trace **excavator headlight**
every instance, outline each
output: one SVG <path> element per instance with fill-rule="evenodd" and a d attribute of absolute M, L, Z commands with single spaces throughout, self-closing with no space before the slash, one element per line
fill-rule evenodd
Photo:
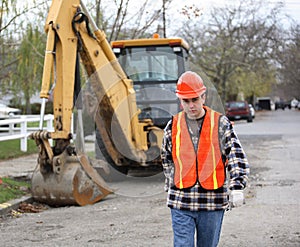
<path fill-rule="evenodd" d="M 173 51 L 176 53 L 177 52 L 181 52 L 181 47 L 173 47 Z"/>
<path fill-rule="evenodd" d="M 117 54 L 121 53 L 121 49 L 119 48 L 113 48 L 113 52 L 116 54 Z"/>

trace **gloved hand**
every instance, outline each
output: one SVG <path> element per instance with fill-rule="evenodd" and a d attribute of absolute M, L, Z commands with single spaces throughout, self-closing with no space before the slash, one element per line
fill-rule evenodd
<path fill-rule="evenodd" d="M 229 196 L 229 200 L 230 206 L 231 208 L 235 207 L 239 207 L 243 205 L 245 202 L 243 191 L 244 190 L 231 190 Z"/>

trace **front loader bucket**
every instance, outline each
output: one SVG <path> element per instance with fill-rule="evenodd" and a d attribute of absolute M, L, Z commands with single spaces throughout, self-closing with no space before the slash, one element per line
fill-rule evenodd
<path fill-rule="evenodd" d="M 59 169 L 49 172 L 41 172 L 40 165 L 39 163 L 33 174 L 31 182 L 32 184 L 32 195 L 34 200 L 54 206 L 77 205 L 83 206 L 89 204 L 94 204 L 109 194 L 114 192 L 106 184 L 102 178 L 90 164 L 86 156 L 82 155 L 83 156 L 68 156 L 62 160 L 64 160 Z"/>

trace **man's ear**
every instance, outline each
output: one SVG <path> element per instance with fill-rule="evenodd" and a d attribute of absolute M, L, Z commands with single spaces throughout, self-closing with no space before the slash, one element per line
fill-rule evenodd
<path fill-rule="evenodd" d="M 179 98 L 178 99 L 179 109 L 182 110 L 183 110 L 182 100 Z"/>

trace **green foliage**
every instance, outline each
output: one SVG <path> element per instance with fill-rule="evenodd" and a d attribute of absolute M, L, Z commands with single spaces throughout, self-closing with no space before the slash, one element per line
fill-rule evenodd
<path fill-rule="evenodd" d="M 35 114 L 39 115 L 40 113 L 41 104 L 39 103 L 35 103 L 31 104 L 31 114 Z M 45 114 L 53 114 L 53 104 L 50 100 L 49 102 L 47 102 L 45 109 Z"/>
<path fill-rule="evenodd" d="M 0 178 L 1 183 L 0 184 L 0 203 L 3 203 L 20 197 L 21 196 L 29 193 L 30 185 L 28 182 L 22 181 L 17 181 L 13 179 L 6 177 L 2 178 Z"/>
<path fill-rule="evenodd" d="M 206 24 L 202 19 L 192 25 L 186 25 L 185 30 L 185 37 L 191 45 L 192 62 L 203 70 L 214 84 L 224 102 L 230 99 L 259 97 L 270 93 L 273 85 L 278 79 L 275 75 L 276 53 L 282 41 L 280 36 L 283 32 L 278 22 L 278 16 L 281 6 L 277 6 L 269 9 L 264 5 L 258 1 L 241 1 L 235 5 L 230 5 L 223 7 L 212 9 L 210 19 Z M 262 8 L 265 8 L 265 17 L 261 18 L 260 14 Z"/>
<path fill-rule="evenodd" d="M 299 68 L 300 64 L 300 24 L 292 26 L 290 32 L 290 40 L 284 44 L 282 51 L 279 54 L 279 61 L 281 66 L 280 69 L 280 73 L 282 77 L 282 84 L 278 85 L 278 94 L 283 98 L 290 99 L 295 98 L 300 99 L 300 72 Z"/>
<path fill-rule="evenodd" d="M 26 109 L 26 113 L 31 113 L 30 99 L 36 92 L 40 85 L 42 75 L 43 67 L 43 56 L 45 44 L 45 36 L 39 32 L 37 28 L 34 29 L 29 23 L 27 28 L 18 51 L 18 60 L 17 67 L 15 72 L 12 76 L 12 86 L 16 93 L 21 90 L 24 95 Z"/>
<path fill-rule="evenodd" d="M 21 37 L 23 37 L 21 32 L 24 30 L 22 26 L 24 22 L 24 18 L 25 14 L 29 10 L 26 1 L 19 5 L 19 2 L 14 0 L 2 0 L 0 3 L 0 65 L 0 95 L 12 94 L 14 90 L 12 90 L 11 79 L 12 75 L 16 72 L 16 68 L 18 59 L 17 51 L 19 46 Z"/>
<path fill-rule="evenodd" d="M 188 8 L 182 3 L 182 10 L 181 14 L 189 19 L 178 32 L 167 30 L 168 36 L 177 35 L 185 37 L 190 45 L 194 64 L 200 67 L 208 76 L 217 88 L 223 100 L 230 97 L 235 97 L 242 93 L 247 96 L 251 89 L 255 88 L 255 96 L 267 94 L 274 83 L 274 67 L 269 64 L 280 64 L 280 76 L 276 76 L 276 82 L 280 79 L 289 92 L 299 96 L 299 77 L 299 41 L 292 42 L 296 36 L 286 39 L 281 37 L 285 32 L 280 26 L 281 19 L 282 1 L 272 5 L 263 1 L 255 0 L 243 0 L 230 3 L 219 8 L 215 8 L 209 13 L 208 9 L 201 13 L 197 7 Z M 46 37 L 43 28 L 51 1 L 38 0 L 24 1 L 20 4 L 21 0 L 2 0 L 0 6 L 0 96 L 13 93 L 15 96 L 13 105 L 21 105 L 25 102 L 23 113 L 30 113 L 31 109 L 29 98 L 40 89 L 40 84 L 42 76 L 44 49 L 46 42 Z M 162 21 L 161 4 L 153 5 L 154 1 L 145 4 L 140 8 L 128 11 L 130 7 L 127 1 L 116 1 L 114 5 L 109 1 L 94 0 L 96 1 L 86 1 L 87 6 L 99 27 L 103 29 L 109 39 L 149 37 L 151 32 L 161 30 Z M 173 16 L 168 16 L 168 9 L 166 9 L 168 21 L 172 27 L 179 25 L 184 19 Z M 268 60 L 268 66 L 263 66 L 264 70 L 256 68 L 257 60 Z M 165 0 L 166 7 L 173 8 L 172 0 Z M 279 54 L 279 61 L 272 57 L 275 54 Z M 284 24 L 289 20 L 284 17 Z M 31 111 L 36 112 L 37 107 Z M 269 63 L 272 58 L 274 63 Z M 254 81 L 258 85 L 253 85 Z"/>
<path fill-rule="evenodd" d="M 10 159 L 11 158 L 15 158 L 26 155 L 36 153 L 38 153 L 38 149 L 34 141 L 32 140 L 28 140 L 27 145 L 27 152 L 22 152 L 20 149 L 20 140 L 9 140 L 7 141 L 1 141 L 0 144 L 0 160 Z"/>
<path fill-rule="evenodd" d="M 272 85 L 274 85 L 276 81 L 276 71 L 274 67 L 270 65 L 263 63 L 266 61 L 260 61 L 260 63 L 255 65 L 251 69 L 243 68 L 237 68 L 228 80 L 227 85 L 227 100 L 247 100 L 252 103 L 254 97 L 261 97 L 269 94 L 272 89 Z"/>

